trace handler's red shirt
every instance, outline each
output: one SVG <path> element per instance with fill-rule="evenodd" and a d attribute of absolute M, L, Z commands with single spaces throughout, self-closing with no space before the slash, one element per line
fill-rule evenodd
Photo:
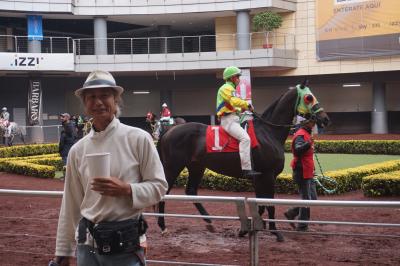
<path fill-rule="evenodd" d="M 304 140 L 311 143 L 311 146 L 300 158 L 303 170 L 303 177 L 304 179 L 308 179 L 313 178 L 314 174 L 314 161 L 313 157 L 314 149 L 314 142 L 312 138 L 311 139 L 311 134 L 301 127 L 295 134 L 293 137 L 292 142 L 292 150 L 293 156 L 294 156 L 292 161 L 291 164 L 292 169 L 294 169 L 299 158 L 295 155 L 294 150 L 294 145 L 295 139 L 299 136 L 303 136 Z"/>

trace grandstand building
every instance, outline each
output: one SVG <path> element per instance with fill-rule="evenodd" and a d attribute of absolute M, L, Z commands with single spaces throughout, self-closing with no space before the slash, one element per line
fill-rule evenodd
<path fill-rule="evenodd" d="M 124 105 L 121 120 L 128 124 L 143 127 L 147 111 L 159 113 L 163 101 L 168 104 L 174 116 L 180 116 L 189 121 L 215 123 L 216 92 L 222 83 L 222 70 L 231 64 L 240 67 L 251 81 L 253 100 L 256 111 L 260 113 L 286 90 L 308 78 L 310 86 L 334 124 L 325 131 L 331 133 L 400 133 L 400 1 L 394 0 L 163 0 L 0 0 L 0 107 L 7 106 L 12 119 L 23 125 L 59 125 L 58 114 L 64 112 L 78 114 L 83 111 L 73 92 L 81 86 L 90 70 L 101 69 L 112 72 L 118 83 L 126 89 L 123 95 Z M 283 19 L 282 27 L 270 32 L 256 32 L 252 25 L 253 15 L 267 10 L 279 13 Z"/>

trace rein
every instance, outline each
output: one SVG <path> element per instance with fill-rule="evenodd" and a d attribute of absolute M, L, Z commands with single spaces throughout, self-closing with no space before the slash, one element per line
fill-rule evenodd
<path fill-rule="evenodd" d="M 293 127 L 293 124 L 275 124 L 269 121 L 263 119 L 262 116 L 254 111 L 253 110 L 253 115 L 264 123 L 271 126 L 280 127 L 286 127 L 290 128 Z"/>

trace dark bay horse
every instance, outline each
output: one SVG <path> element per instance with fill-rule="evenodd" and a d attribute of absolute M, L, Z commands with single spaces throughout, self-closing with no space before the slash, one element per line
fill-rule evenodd
<path fill-rule="evenodd" d="M 318 126 L 324 127 L 328 125 L 329 119 L 308 87 L 303 83 L 287 91 L 259 116 L 256 115 L 253 121 L 256 135 L 259 145 L 252 149 L 252 161 L 255 170 L 263 174 L 253 181 L 256 197 L 261 198 L 274 198 L 276 177 L 284 170 L 284 147 L 294 116 L 298 114 L 316 114 Z M 168 193 L 170 192 L 176 179 L 182 170 L 186 167 L 189 173 L 185 193 L 189 195 L 197 195 L 197 191 L 206 167 L 207 168 L 224 175 L 239 178 L 243 178 L 240 163 L 239 152 L 206 153 L 206 133 L 207 125 L 199 123 L 187 123 L 170 129 L 158 142 L 158 149 L 169 186 Z M 201 215 L 209 215 L 201 203 L 193 203 Z M 162 215 L 158 219 L 158 224 L 164 233 L 166 231 L 165 220 Z M 269 220 L 275 218 L 275 210 L 274 206 L 267 207 Z M 165 202 L 161 201 L 159 205 L 159 213 L 165 213 Z M 284 241 L 281 232 L 273 231 L 279 241 Z M 269 230 L 276 230 L 275 222 L 269 222 Z M 260 207 L 259 212 L 261 216 L 264 212 L 266 207 Z M 205 219 L 206 223 L 211 223 L 211 219 Z M 247 232 L 241 232 L 242 236 Z"/>

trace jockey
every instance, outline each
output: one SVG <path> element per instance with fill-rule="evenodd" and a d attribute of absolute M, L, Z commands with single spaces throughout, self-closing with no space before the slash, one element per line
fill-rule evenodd
<path fill-rule="evenodd" d="M 217 115 L 221 122 L 221 127 L 230 135 L 239 141 L 239 152 L 243 177 L 251 179 L 262 174 L 253 170 L 252 171 L 251 158 L 251 153 L 250 138 L 246 131 L 240 126 L 239 117 L 238 113 L 242 110 L 246 110 L 253 111 L 253 106 L 246 101 L 236 96 L 235 91 L 236 86 L 240 83 L 241 70 L 237 67 L 231 66 L 226 68 L 223 73 L 223 79 L 225 80 L 225 84 L 220 87 L 217 94 Z"/>
<path fill-rule="evenodd" d="M 3 120 L 8 122 L 10 117 L 10 115 L 7 111 L 7 109 L 8 108 L 4 107 L 3 106 L 2 111 L 0 115 L 0 118 L 3 119 Z"/>
<path fill-rule="evenodd" d="M 9 111 L 8 113 L 7 111 L 7 107 L 4 107 L 3 106 L 2 111 L 0 115 L 0 119 L 2 119 L 3 126 L 4 125 L 7 129 L 7 135 L 10 135 L 11 133 L 11 128 L 9 127 L 10 123 L 9 119 L 10 117 Z"/>
<path fill-rule="evenodd" d="M 171 112 L 168 107 L 166 103 L 164 103 L 162 104 L 162 108 L 160 122 L 164 122 L 169 124 L 170 123 L 171 113 Z"/>

